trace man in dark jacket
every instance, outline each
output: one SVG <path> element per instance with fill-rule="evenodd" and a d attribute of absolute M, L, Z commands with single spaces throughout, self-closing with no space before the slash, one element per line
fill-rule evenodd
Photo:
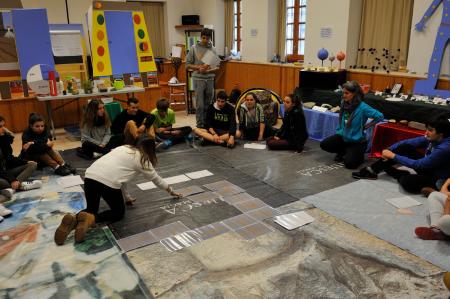
<path fill-rule="evenodd" d="M 422 189 L 426 187 L 435 189 L 440 187 L 446 179 L 450 177 L 450 120 L 444 117 L 440 117 L 428 123 L 425 135 L 426 136 L 403 140 L 382 151 L 382 158 L 372 164 L 371 166 L 362 168 L 359 172 L 352 173 L 352 176 L 357 179 L 377 179 L 377 174 L 384 171 L 389 175 L 395 178 L 406 191 L 413 193 L 419 193 Z M 412 174 L 408 171 L 394 168 L 395 163 L 414 169 L 417 174 Z"/>
<path fill-rule="evenodd" d="M 133 120 L 136 124 L 138 128 L 139 134 L 146 133 L 153 139 L 155 135 L 153 128 L 153 123 L 155 119 L 155 116 L 140 109 L 139 108 L 139 100 L 135 98 L 130 98 L 127 102 L 127 109 L 126 109 L 116 116 L 112 123 L 111 129 L 113 136 L 111 142 L 116 146 L 123 145 L 124 141 L 124 137 L 123 134 L 126 124 L 129 120 Z"/>

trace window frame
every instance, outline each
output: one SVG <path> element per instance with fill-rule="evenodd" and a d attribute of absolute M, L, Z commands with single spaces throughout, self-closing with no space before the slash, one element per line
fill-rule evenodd
<path fill-rule="evenodd" d="M 286 55 L 290 55 L 295 59 L 302 61 L 304 60 L 304 54 L 298 54 L 299 46 L 301 42 L 305 43 L 305 37 L 301 39 L 299 32 L 300 26 L 302 25 L 306 27 L 306 20 L 300 20 L 300 14 L 302 10 L 306 10 L 307 4 L 301 4 L 302 0 L 294 0 L 294 6 L 286 6 L 286 31 L 287 33 L 287 27 L 291 25 L 293 26 L 293 34 L 292 38 L 287 38 L 287 34 L 286 34 L 285 45 L 285 49 Z M 293 22 L 288 23 L 287 16 L 290 9 L 294 9 L 294 18 Z M 288 41 L 292 41 L 292 49 L 287 48 Z M 288 54 L 288 50 L 290 52 L 291 49 L 293 54 Z"/>
<path fill-rule="evenodd" d="M 235 5 L 233 5 L 233 50 L 235 50 L 238 52 L 242 51 L 241 50 L 241 40 L 242 42 L 241 35 L 241 27 L 242 29 L 241 22 L 241 14 L 242 16 L 241 7 L 241 1 L 243 0 L 233 0 Z M 234 32 L 238 33 L 236 34 L 237 36 L 234 35 Z M 236 7 L 236 11 L 234 11 L 235 6 Z M 236 43 L 236 49 L 234 46 Z"/>

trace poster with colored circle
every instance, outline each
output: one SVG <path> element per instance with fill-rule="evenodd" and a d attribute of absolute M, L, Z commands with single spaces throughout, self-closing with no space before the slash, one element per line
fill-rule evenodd
<path fill-rule="evenodd" d="M 135 42 L 135 48 L 137 55 L 139 70 L 139 72 L 156 72 L 156 66 L 151 45 L 143 12 L 139 11 L 133 11 L 133 21 L 135 36 L 134 34 Z"/>
<path fill-rule="evenodd" d="M 104 12 L 99 10 L 93 10 L 92 29 L 92 52 L 91 50 L 93 65 L 93 76 L 107 76 L 112 75 L 112 69 L 110 55 L 110 49 L 108 41 L 108 33 L 106 25 L 106 20 Z"/>

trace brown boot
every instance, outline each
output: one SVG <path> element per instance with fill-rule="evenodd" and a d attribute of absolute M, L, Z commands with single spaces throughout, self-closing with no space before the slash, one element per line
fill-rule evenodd
<path fill-rule="evenodd" d="M 95 223 L 95 216 L 92 214 L 82 211 L 77 214 L 77 225 L 75 231 L 75 243 L 80 243 L 84 241 L 85 235 L 88 229 L 94 225 Z"/>
<path fill-rule="evenodd" d="M 443 279 L 444 283 L 448 290 L 450 290 L 450 272 L 446 272 L 443 277 Z"/>
<path fill-rule="evenodd" d="M 67 213 L 62 219 L 61 223 L 55 231 L 54 240 L 57 245 L 63 245 L 69 234 L 72 230 L 74 230 L 77 224 L 77 220 L 75 215 L 70 213 Z"/>

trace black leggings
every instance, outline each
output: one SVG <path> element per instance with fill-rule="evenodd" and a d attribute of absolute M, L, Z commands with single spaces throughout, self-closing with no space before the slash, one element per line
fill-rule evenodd
<path fill-rule="evenodd" d="M 349 142 L 345 142 L 341 135 L 336 134 L 326 138 L 320 143 L 320 147 L 325 151 L 332 153 L 335 153 L 343 157 L 345 167 L 350 169 L 354 169 L 360 166 L 364 161 L 364 156 L 367 146 L 367 141 L 357 143 Z"/>
<path fill-rule="evenodd" d="M 187 126 L 178 128 L 173 128 L 169 131 L 173 132 L 174 131 L 179 131 L 181 132 L 175 135 L 171 134 L 157 133 L 157 137 L 158 137 L 163 140 L 169 140 L 173 143 L 171 144 L 175 144 L 186 141 L 185 140 L 185 136 L 186 137 L 192 132 L 192 128 L 190 126 Z"/>
<path fill-rule="evenodd" d="M 89 141 L 85 141 L 82 143 L 82 147 L 83 153 L 92 158 L 93 157 L 93 153 L 100 153 L 104 155 L 110 152 L 113 147 L 112 148 L 111 142 L 104 146 L 106 147 L 101 147 Z"/>
<path fill-rule="evenodd" d="M 419 193 L 423 187 L 429 187 L 436 188 L 436 184 L 438 180 L 436 176 L 429 171 L 419 170 L 415 170 L 418 174 L 411 174 L 406 171 L 397 170 L 393 167 L 396 163 L 391 159 L 387 160 L 379 159 L 370 166 L 375 173 L 379 173 L 385 171 L 389 175 L 395 178 L 403 188 L 407 191 L 411 193 Z M 408 157 L 415 160 L 423 158 L 424 155 L 422 153 L 418 152 L 416 148 L 410 145 L 401 145 L 393 152 L 399 155 Z"/>
<path fill-rule="evenodd" d="M 120 220 L 123 218 L 125 211 L 125 207 L 124 200 L 121 189 L 114 189 L 103 184 L 93 179 L 85 178 L 84 185 L 87 207 L 84 211 L 95 215 L 95 219 L 97 223 L 102 222 L 115 222 Z M 100 201 L 100 197 L 104 199 L 110 208 L 111 209 L 98 213 Z"/>

